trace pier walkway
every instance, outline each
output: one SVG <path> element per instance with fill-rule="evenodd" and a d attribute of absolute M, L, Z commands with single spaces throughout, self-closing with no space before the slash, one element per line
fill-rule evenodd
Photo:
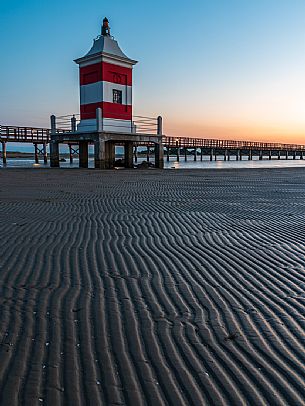
<path fill-rule="evenodd" d="M 137 155 L 138 147 L 145 147 L 147 151 L 147 159 L 150 160 L 150 153 L 155 151 L 158 139 L 162 139 L 163 152 L 168 161 L 173 154 L 178 161 L 184 159 L 203 160 L 203 156 L 208 156 L 211 161 L 216 160 L 218 156 L 222 156 L 224 160 L 236 159 L 237 160 L 247 159 L 251 160 L 254 156 L 258 156 L 260 160 L 264 158 L 271 159 L 275 157 L 278 159 L 285 159 L 294 158 L 303 159 L 305 151 L 305 145 L 293 144 L 271 143 L 217 139 L 207 139 L 184 137 L 175 137 L 162 135 L 162 128 L 158 128 L 157 118 L 155 124 L 141 117 L 140 120 L 140 131 L 133 134 L 124 132 L 120 133 L 102 132 L 107 140 L 112 140 L 112 145 L 126 145 L 130 140 L 128 154 L 124 156 L 129 159 L 128 165 L 130 168 L 133 164 L 132 155 L 137 161 Z M 34 145 L 35 162 L 39 163 L 39 157 L 42 156 L 45 163 L 48 161 L 47 148 L 51 141 L 51 135 L 58 143 L 68 144 L 70 153 L 70 162 L 73 162 L 73 157 L 80 149 L 86 153 L 88 144 L 94 144 L 94 139 L 87 136 L 82 140 L 86 142 L 85 149 L 81 147 L 83 141 L 79 139 L 79 134 L 72 128 L 53 128 L 52 133 L 50 128 L 11 126 L 0 126 L 0 141 L 2 145 L 2 149 L 1 154 L 4 165 L 7 159 L 6 147 L 8 142 L 26 143 L 30 143 Z M 80 167 L 87 167 L 87 157 L 82 158 L 80 155 Z M 110 158 L 114 159 L 113 153 Z M 106 167 L 111 167 L 111 165 L 106 165 Z"/>

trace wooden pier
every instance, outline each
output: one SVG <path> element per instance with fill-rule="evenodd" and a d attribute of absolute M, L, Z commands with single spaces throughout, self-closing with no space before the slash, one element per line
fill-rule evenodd
<path fill-rule="evenodd" d="M 7 143 L 11 142 L 24 143 L 32 143 L 34 147 L 34 155 L 36 164 L 43 158 L 44 164 L 48 163 L 47 146 L 50 145 L 50 162 L 52 167 L 60 166 L 59 151 L 60 144 L 68 144 L 70 163 L 72 163 L 75 155 L 79 155 L 79 167 L 88 167 L 88 145 L 93 144 L 95 151 L 95 168 L 104 169 L 113 168 L 115 160 L 114 149 L 116 145 L 122 145 L 125 149 L 124 159 L 126 167 L 131 168 L 137 159 L 139 147 L 145 147 L 147 151 L 147 158 L 149 162 L 151 151 L 155 156 L 155 165 L 159 168 L 163 168 L 163 153 L 168 162 L 173 154 L 176 160 L 203 160 L 206 156 L 210 161 L 217 160 L 221 156 L 224 161 L 232 159 L 239 160 L 245 159 L 252 160 L 255 156 L 261 159 L 303 159 L 305 152 L 305 145 L 228 140 L 175 137 L 162 135 L 162 118 L 151 119 L 153 122 L 144 117 L 140 117 L 137 129 L 134 133 L 121 131 L 121 133 L 108 131 L 104 131 L 100 128 L 97 132 L 85 133 L 76 132 L 76 125 L 75 116 L 66 116 L 71 123 L 69 127 L 62 124 L 62 128 L 56 128 L 56 119 L 53 115 L 53 128 L 43 128 L 12 126 L 0 126 L 0 140 L 2 147 L 1 153 L 3 165 L 7 163 Z M 58 123 L 63 124 L 63 120 L 59 119 Z"/>

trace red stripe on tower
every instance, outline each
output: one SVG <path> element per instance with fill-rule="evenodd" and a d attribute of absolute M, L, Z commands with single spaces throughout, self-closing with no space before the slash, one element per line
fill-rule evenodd
<path fill-rule="evenodd" d="M 114 131 L 118 131 L 117 129 L 108 128 L 114 119 L 122 122 L 121 128 L 128 128 L 129 133 L 132 126 L 132 67 L 138 62 L 127 57 L 119 47 L 117 42 L 110 35 L 110 28 L 103 26 L 101 35 L 95 40 L 91 49 L 85 56 L 75 60 L 80 69 L 80 107 L 81 121 L 79 125 L 79 131 L 94 131 L 96 127 L 95 119 L 97 106 L 102 108 L 102 112 L 104 125 L 104 129 Z M 109 121 L 107 125 L 107 118 Z"/>
<path fill-rule="evenodd" d="M 132 68 L 128 68 L 113 64 L 114 63 L 101 62 L 103 63 L 96 63 L 88 66 L 80 67 L 80 86 L 84 85 L 94 83 L 101 81 L 107 81 L 107 82 L 123 84 L 128 86 L 132 86 Z"/>

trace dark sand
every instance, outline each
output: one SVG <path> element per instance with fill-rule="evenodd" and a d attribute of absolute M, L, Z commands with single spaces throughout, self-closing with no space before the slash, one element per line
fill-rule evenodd
<path fill-rule="evenodd" d="M 1 227 L 0 302 L 0 404 L 5 406 L 24 405 L 162 405 L 266 405 L 300 405 L 305 403 L 305 168 L 293 169 L 240 170 L 118 171 L 70 170 L 0 170 L 0 221 Z"/>

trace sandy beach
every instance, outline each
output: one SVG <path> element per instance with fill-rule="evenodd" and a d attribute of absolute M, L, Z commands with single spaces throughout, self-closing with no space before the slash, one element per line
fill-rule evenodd
<path fill-rule="evenodd" d="M 15 169 L 0 170 L 0 406 L 22 405 L 93 405 L 300 405 L 305 403 L 305 172 L 302 167 L 285 169 L 104 171 L 87 170 Z"/>

